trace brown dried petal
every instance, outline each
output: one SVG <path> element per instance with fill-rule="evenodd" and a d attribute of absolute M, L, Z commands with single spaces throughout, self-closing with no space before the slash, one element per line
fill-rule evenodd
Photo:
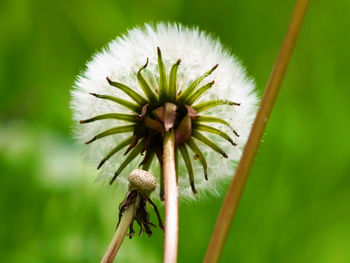
<path fill-rule="evenodd" d="M 153 116 L 159 121 L 161 121 L 163 124 L 164 120 L 164 106 L 161 106 L 157 108 L 152 111 Z"/>
<path fill-rule="evenodd" d="M 189 117 L 190 115 L 191 120 L 194 120 L 198 118 L 199 116 L 197 113 L 197 111 L 191 107 L 187 105 L 184 106 L 186 107 Z"/>
<path fill-rule="evenodd" d="M 141 114 L 137 115 L 137 117 L 139 120 L 143 120 L 145 118 L 149 104 L 146 104 L 142 107 Z"/>
<path fill-rule="evenodd" d="M 175 143 L 178 144 L 182 143 L 190 139 L 192 131 L 192 126 L 191 119 L 189 115 L 190 114 L 186 114 L 184 118 L 183 118 L 178 126 L 175 131 Z"/>
<path fill-rule="evenodd" d="M 165 131 L 169 131 L 174 125 L 175 120 L 176 116 L 176 111 L 177 107 L 175 104 L 171 103 L 165 103 L 164 121 L 164 123 Z"/>
<path fill-rule="evenodd" d="M 134 134 L 133 133 L 132 140 L 129 146 L 124 154 L 125 155 L 132 149 L 136 146 L 139 140 L 139 139 L 138 135 Z"/>
<path fill-rule="evenodd" d="M 164 126 L 160 122 L 153 119 L 149 116 L 147 115 L 144 121 L 145 125 L 150 129 L 154 131 L 159 132 L 159 133 L 164 134 Z"/>

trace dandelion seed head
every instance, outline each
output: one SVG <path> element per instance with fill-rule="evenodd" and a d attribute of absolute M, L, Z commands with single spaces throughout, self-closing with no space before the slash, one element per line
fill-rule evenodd
<path fill-rule="evenodd" d="M 104 49 L 95 55 L 87 65 L 86 71 L 78 77 L 73 90 L 71 106 L 75 122 L 99 115 L 112 112 L 119 113 L 130 113 L 128 109 L 112 101 L 102 100 L 88 93 L 106 94 L 119 98 L 130 101 L 129 97 L 119 89 L 111 87 L 106 79 L 107 76 L 114 81 L 122 83 L 143 94 L 137 78 L 137 71 L 149 60 L 147 67 L 143 73 L 148 82 L 153 86 L 159 85 L 159 79 L 157 47 L 161 49 L 165 69 L 168 75 L 173 65 L 178 59 L 182 59 L 177 72 L 177 90 L 187 87 L 196 79 L 215 65 L 219 64 L 218 68 L 202 81 L 203 84 L 215 80 L 214 85 L 195 103 L 218 99 L 230 100 L 240 103 L 239 108 L 228 105 L 217 106 L 203 112 L 203 115 L 218 117 L 228 122 L 240 136 L 235 136 L 230 128 L 224 125 L 216 123 L 208 123 L 209 126 L 218 128 L 231 136 L 237 145 L 233 147 L 230 143 L 215 134 L 205 133 L 207 137 L 219 145 L 227 154 L 229 158 L 225 158 L 199 142 L 198 146 L 206 158 L 208 165 L 208 181 L 204 178 L 202 165 L 190 149 L 188 151 L 192 160 L 194 172 L 194 179 L 199 197 L 206 196 L 206 192 L 212 195 L 219 195 L 224 182 L 231 178 L 249 134 L 251 126 L 255 116 L 258 99 L 254 90 L 254 81 L 248 77 L 240 62 L 227 50 L 223 48 L 220 42 L 206 33 L 195 28 L 186 27 L 179 24 L 167 24 L 162 23 L 155 25 L 147 25 L 129 30 L 126 34 L 115 39 Z M 85 152 L 88 159 L 97 165 L 114 146 L 131 134 L 122 133 L 107 137 L 86 146 Z M 79 142 L 84 143 L 102 131 L 126 123 L 115 119 L 107 119 L 83 125 L 77 125 L 74 131 Z M 178 176 L 179 192 L 180 198 L 189 199 L 195 197 L 188 182 L 186 167 L 183 159 L 179 155 Z M 110 158 L 100 169 L 101 178 L 110 178 L 124 159 L 123 153 L 125 149 Z M 130 172 L 138 167 L 144 156 L 139 155 L 130 163 L 116 180 L 116 184 L 126 189 L 128 184 L 127 176 Z M 149 170 L 159 180 L 159 164 L 154 158 Z"/>

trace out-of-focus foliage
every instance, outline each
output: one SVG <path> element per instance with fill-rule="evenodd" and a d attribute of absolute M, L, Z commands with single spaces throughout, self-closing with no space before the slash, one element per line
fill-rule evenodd
<path fill-rule="evenodd" d="M 225 45 L 238 55 L 256 81 L 260 95 L 263 90 L 289 20 L 294 1 L 249 1 L 239 0 L 211 1 L 207 0 L 141 1 L 127 1 L 1 0 L 0 5 L 0 170 L 1 177 L 0 206 L 0 257 L 3 262 L 99 262 L 115 228 L 117 217 L 117 207 L 124 195 L 106 184 L 94 183 L 97 174 L 94 167 L 83 162 L 71 135 L 72 122 L 69 107 L 69 92 L 75 77 L 93 53 L 126 29 L 145 22 L 164 20 L 175 21 L 198 26 L 220 37 Z M 285 80 L 261 146 L 234 223 L 220 262 L 350 262 L 350 141 L 349 78 L 350 44 L 349 23 L 350 1 L 332 1 L 312 1 Z M 201 262 L 223 198 L 180 205 L 180 229 L 179 262 Z M 119 255 L 119 262 L 160 262 L 162 255 L 162 234 L 158 228 L 152 238 L 144 236 L 125 241 Z"/>

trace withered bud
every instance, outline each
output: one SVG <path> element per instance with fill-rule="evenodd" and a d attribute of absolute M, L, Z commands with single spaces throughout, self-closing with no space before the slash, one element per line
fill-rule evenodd
<path fill-rule="evenodd" d="M 148 197 L 150 193 L 156 189 L 157 184 L 156 179 L 150 172 L 143 170 L 139 169 L 135 169 L 130 173 L 128 177 L 129 183 L 129 190 L 137 190 L 142 194 Z"/>

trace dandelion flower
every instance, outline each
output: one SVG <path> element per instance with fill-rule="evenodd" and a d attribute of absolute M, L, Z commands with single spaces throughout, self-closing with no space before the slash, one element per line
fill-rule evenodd
<path fill-rule="evenodd" d="M 127 176 L 131 170 L 141 166 L 159 178 L 161 198 L 163 194 L 162 172 L 159 168 L 162 164 L 162 140 L 164 132 L 172 128 L 175 130 L 176 157 L 179 192 L 181 198 L 191 198 L 196 193 L 210 193 L 215 195 L 220 193 L 220 187 L 225 180 L 232 177 L 235 166 L 241 155 L 242 149 L 247 139 L 256 111 L 257 97 L 254 91 L 254 82 L 246 76 L 245 70 L 231 53 L 224 49 L 218 40 L 195 28 L 190 28 L 177 24 L 161 24 L 153 26 L 147 24 L 143 27 L 135 28 L 111 42 L 102 52 L 97 53 L 87 65 L 87 69 L 77 79 L 72 95 L 72 107 L 74 114 L 74 119 L 83 125 L 77 125 L 75 132 L 79 141 L 87 143 L 86 150 L 88 158 L 95 162 L 103 178 L 109 178 L 109 182 L 127 188 Z"/>

